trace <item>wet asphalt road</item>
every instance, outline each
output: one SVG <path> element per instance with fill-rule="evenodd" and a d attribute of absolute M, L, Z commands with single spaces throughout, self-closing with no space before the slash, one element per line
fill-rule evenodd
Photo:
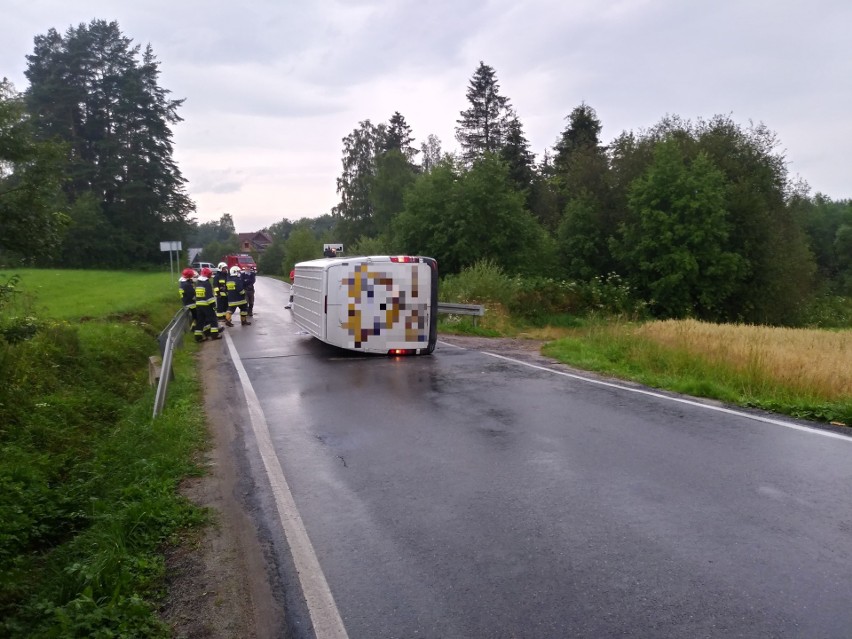
<path fill-rule="evenodd" d="M 254 326 L 229 330 L 266 417 L 275 449 L 350 638 L 764 637 L 849 638 L 852 628 L 852 439 L 839 439 L 583 381 L 441 343 L 432 356 L 398 359 L 360 356 L 326 346 L 301 333 L 283 308 L 288 285 L 259 277 Z M 282 573 L 289 571 L 283 540 L 270 531 L 271 560 Z M 302 609 L 290 602 L 291 634 L 310 637 Z M 281 577 L 292 598 L 295 575 Z M 256 478 L 255 491 L 265 491 L 263 478 Z"/>

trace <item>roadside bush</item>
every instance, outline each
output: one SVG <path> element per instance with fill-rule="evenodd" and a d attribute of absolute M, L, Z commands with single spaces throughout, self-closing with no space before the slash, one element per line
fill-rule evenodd
<path fill-rule="evenodd" d="M 645 303 L 635 297 L 633 290 L 625 280 L 615 273 L 596 277 L 588 282 L 576 282 L 547 277 L 509 276 L 494 261 L 482 260 L 467 268 L 457 275 L 449 275 L 442 280 L 439 293 L 442 300 L 449 302 L 484 304 L 489 305 L 489 313 L 494 305 L 502 306 L 514 317 L 536 324 L 556 321 L 565 316 L 601 315 L 637 319 L 645 317 Z"/>
<path fill-rule="evenodd" d="M 587 313 L 626 318 L 637 320 L 647 317 L 647 303 L 636 296 L 633 289 L 626 280 L 616 273 L 610 273 L 605 276 L 596 276 L 589 281 L 579 285 L 578 292 L 583 308 Z"/>
<path fill-rule="evenodd" d="M 20 310 L 21 291 L 19 288 L 20 276 L 14 273 L 5 283 L 0 283 L 0 340 L 9 344 L 17 343 L 33 337 L 39 328 L 39 321 L 29 312 L 25 312 L 22 316 L 14 311 Z M 22 310 L 30 311 L 27 304 L 27 308 Z"/>
<path fill-rule="evenodd" d="M 480 304 L 488 302 L 496 302 L 508 307 L 514 297 L 517 280 L 506 275 L 501 267 L 492 260 L 480 260 L 471 266 L 463 269 L 459 274 L 449 275 L 442 280 L 439 289 L 439 295 L 442 301 L 466 304 Z"/>
<path fill-rule="evenodd" d="M 529 277 L 525 278 L 517 277 L 514 283 L 514 295 L 509 305 L 509 309 L 511 313 L 527 320 L 535 321 L 556 315 L 581 313 L 583 309 L 583 304 L 577 284 L 569 281 L 540 277 Z"/>
<path fill-rule="evenodd" d="M 22 318 L 12 317 L 5 321 L 0 327 L 0 337 L 9 344 L 13 344 L 30 339 L 35 335 L 39 327 L 39 321 L 33 317 L 27 316 Z"/>
<path fill-rule="evenodd" d="M 19 294 L 18 285 L 20 281 L 20 276 L 16 274 L 12 274 L 4 283 L 0 284 L 0 310 L 1 310 L 8 306 L 14 299 Z"/>
<path fill-rule="evenodd" d="M 802 326 L 810 328 L 852 328 L 852 298 L 827 294 L 815 298 L 802 312 Z"/>

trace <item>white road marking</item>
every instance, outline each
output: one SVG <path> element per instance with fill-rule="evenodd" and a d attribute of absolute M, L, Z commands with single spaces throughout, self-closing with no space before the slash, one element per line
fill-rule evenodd
<path fill-rule="evenodd" d="M 233 362 L 237 370 L 246 399 L 251 423 L 261 457 L 270 483 L 281 523 L 292 552 L 295 567 L 317 639 L 348 639 L 348 635 L 297 508 L 272 444 L 267 423 L 246 371 L 242 364 L 230 335 L 226 331 L 225 338 Z"/>
<path fill-rule="evenodd" d="M 825 431 L 781 420 L 751 414 L 735 410 L 703 403 L 683 398 L 674 397 L 655 392 L 591 378 L 552 369 L 497 354 L 484 351 L 479 351 L 486 355 L 536 369 L 567 377 L 589 383 L 618 389 L 697 407 L 737 416 L 753 420 L 776 425 L 817 435 L 843 440 L 852 444 L 852 438 L 847 436 L 829 431 Z"/>

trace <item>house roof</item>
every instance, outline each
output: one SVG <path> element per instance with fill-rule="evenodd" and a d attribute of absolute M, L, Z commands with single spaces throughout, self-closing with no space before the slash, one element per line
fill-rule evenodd
<path fill-rule="evenodd" d="M 241 249 L 250 247 L 255 249 L 261 251 L 274 242 L 273 240 L 266 231 L 261 230 L 261 231 L 245 233 L 238 233 Z"/>

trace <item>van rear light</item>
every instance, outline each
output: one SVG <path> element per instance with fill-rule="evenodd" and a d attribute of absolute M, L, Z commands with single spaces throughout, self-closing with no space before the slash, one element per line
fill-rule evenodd
<path fill-rule="evenodd" d="M 415 349 L 391 349 L 388 351 L 388 355 L 415 355 L 418 351 Z"/>
<path fill-rule="evenodd" d="M 404 256 L 390 256 L 390 261 L 396 263 L 416 263 L 420 262 L 420 257 Z"/>

